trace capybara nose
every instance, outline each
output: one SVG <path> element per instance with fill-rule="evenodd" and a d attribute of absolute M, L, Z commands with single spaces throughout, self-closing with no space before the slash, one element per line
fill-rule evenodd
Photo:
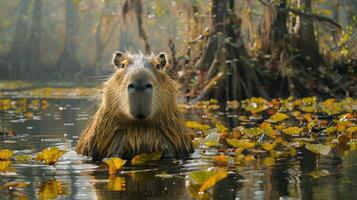
<path fill-rule="evenodd" d="M 141 78 L 133 82 L 128 85 L 128 91 L 129 93 L 136 92 L 145 92 L 149 93 L 152 92 L 153 88 L 153 85 L 148 81 L 143 78 Z"/>

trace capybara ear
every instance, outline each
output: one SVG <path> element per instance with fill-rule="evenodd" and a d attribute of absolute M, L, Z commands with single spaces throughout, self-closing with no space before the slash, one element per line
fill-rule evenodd
<path fill-rule="evenodd" d="M 168 65 L 169 63 L 168 58 L 166 53 L 162 52 L 158 54 L 156 59 L 158 59 L 156 60 L 160 63 L 157 66 L 157 68 L 161 69 L 165 69 Z"/>
<path fill-rule="evenodd" d="M 123 53 L 119 51 L 118 53 L 117 51 L 114 55 L 113 61 L 114 65 L 118 68 L 124 68 L 126 66 L 127 62 L 126 57 Z"/>

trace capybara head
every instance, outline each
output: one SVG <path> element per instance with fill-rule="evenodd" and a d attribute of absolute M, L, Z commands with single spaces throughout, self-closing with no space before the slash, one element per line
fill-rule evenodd
<path fill-rule="evenodd" d="M 176 99 L 177 88 L 175 83 L 166 72 L 168 61 L 167 57 L 165 53 L 161 53 L 156 56 L 152 54 L 148 56 L 141 53 L 135 54 L 116 52 L 113 58 L 113 62 L 116 67 L 116 71 L 106 84 L 104 92 L 104 102 L 113 114 L 123 117 L 129 120 L 138 120 L 149 121 L 154 118 L 158 118 L 162 112 L 167 112 Z"/>

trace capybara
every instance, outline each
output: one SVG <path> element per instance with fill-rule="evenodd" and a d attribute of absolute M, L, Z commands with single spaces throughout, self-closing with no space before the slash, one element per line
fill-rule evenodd
<path fill-rule="evenodd" d="M 100 160 L 107 157 L 112 157 L 131 158 L 136 155 L 142 153 L 162 152 L 166 156 L 180 158 L 186 157 L 193 152 L 193 148 L 188 128 L 185 127 L 183 115 L 180 110 L 176 101 L 178 94 L 178 85 L 167 73 L 168 59 L 165 53 L 161 53 L 156 56 L 152 54 L 148 56 L 141 53 L 134 54 L 117 52 L 114 56 L 113 62 L 116 67 L 114 74 L 103 84 L 101 102 L 97 111 L 89 121 L 88 125 L 84 130 L 76 147 L 77 153 L 92 157 L 93 160 Z"/>

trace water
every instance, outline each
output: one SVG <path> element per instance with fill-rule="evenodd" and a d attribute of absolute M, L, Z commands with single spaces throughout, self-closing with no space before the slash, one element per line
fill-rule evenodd
<path fill-rule="evenodd" d="M 16 131 L 16 136 L 0 137 L 0 149 L 7 148 L 13 150 L 17 154 L 34 154 L 47 147 L 55 146 L 68 151 L 54 167 L 43 165 L 37 162 L 20 162 L 12 161 L 12 171 L 0 174 L 0 185 L 13 181 L 30 183 L 27 187 L 14 190 L 0 189 L 0 199 L 10 199 L 26 197 L 28 199 L 112 199 L 192 199 L 187 183 L 186 176 L 188 172 L 213 166 L 208 156 L 202 156 L 203 150 L 199 148 L 188 160 L 164 160 L 152 163 L 147 166 L 124 166 L 122 170 L 114 176 L 109 177 L 105 166 L 91 161 L 73 152 L 80 132 L 94 110 L 91 102 L 85 99 L 48 100 L 50 106 L 44 108 L 33 106 L 29 109 L 23 110 L 0 111 L 0 117 L 2 126 Z M 314 179 L 308 174 L 316 170 L 315 158 L 303 154 L 292 159 L 278 159 L 274 165 L 269 167 L 262 165 L 250 165 L 234 167 L 229 167 L 229 176 L 217 184 L 208 193 L 207 199 L 288 199 L 357 199 L 357 152 L 348 150 L 342 158 L 337 151 L 319 160 L 319 170 L 327 170 L 329 175 Z M 238 125 L 230 113 L 219 113 L 226 125 Z M 200 118 L 194 113 L 187 117 L 193 119 Z M 26 103 L 31 105 L 32 99 L 28 99 Z M 164 173 L 171 176 L 159 175 Z"/>

